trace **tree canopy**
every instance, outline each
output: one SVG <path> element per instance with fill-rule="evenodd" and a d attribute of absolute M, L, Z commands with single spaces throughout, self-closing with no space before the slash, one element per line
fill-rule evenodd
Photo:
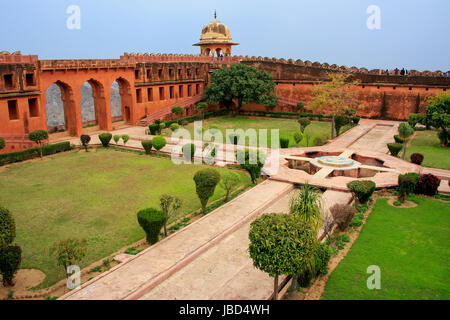
<path fill-rule="evenodd" d="M 205 89 L 204 93 L 207 100 L 210 104 L 220 103 L 224 105 L 228 110 L 232 111 L 233 100 L 236 100 L 238 112 L 244 105 L 253 102 L 272 108 L 276 107 L 279 98 L 274 94 L 275 86 L 276 86 L 272 76 L 266 71 L 262 72 L 255 68 L 244 64 L 236 64 L 229 67 L 223 67 L 214 72 L 211 77 L 211 84 Z"/>

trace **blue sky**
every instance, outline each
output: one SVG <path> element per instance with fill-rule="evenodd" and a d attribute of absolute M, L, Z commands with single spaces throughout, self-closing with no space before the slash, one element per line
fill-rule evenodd
<path fill-rule="evenodd" d="M 213 11 L 217 8 L 218 19 L 229 26 L 234 41 L 242 44 L 234 49 L 233 54 L 299 59 L 351 66 L 372 68 L 402 68 L 422 70 L 450 70 L 450 57 L 449 24 L 450 0 L 280 0 L 276 1 L 254 0 L 170 0 L 16 0 L 12 1 L 2 1 L 0 25 L 0 50 L 15 51 L 20 50 L 24 54 L 38 54 L 41 59 L 117 58 L 125 52 L 184 53 L 199 53 L 199 47 L 192 47 L 199 39 L 202 27 L 213 19 Z M 69 30 L 65 24 L 69 16 L 66 12 L 69 5 L 78 5 L 81 10 L 81 30 Z M 381 30 L 369 30 L 365 24 L 369 16 L 366 12 L 369 5 L 378 5 L 381 10 Z"/>

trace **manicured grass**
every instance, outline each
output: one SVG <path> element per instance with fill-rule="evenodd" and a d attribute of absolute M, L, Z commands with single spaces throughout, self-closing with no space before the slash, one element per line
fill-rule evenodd
<path fill-rule="evenodd" d="M 290 141 L 289 147 L 295 147 L 295 142 L 293 138 L 293 133 L 301 130 L 299 124 L 295 119 L 283 119 L 262 117 L 252 118 L 241 116 L 232 117 L 226 116 L 203 120 L 203 127 L 206 131 L 212 125 L 218 126 L 221 131 L 224 138 L 228 139 L 226 132 L 227 129 L 242 129 L 245 131 L 249 129 L 253 129 L 257 130 L 257 135 L 259 129 L 268 129 L 267 135 L 268 137 L 267 147 L 271 147 L 271 133 L 269 129 L 279 129 L 279 136 L 289 137 Z M 318 137 L 322 138 L 322 141 L 325 142 L 330 139 L 331 127 L 331 122 L 325 122 L 313 121 L 310 126 L 308 126 L 306 130 L 311 136 L 309 146 L 314 146 L 314 139 Z M 194 124 L 191 123 L 185 127 L 190 133 L 193 138 L 194 136 Z M 169 136 L 173 133 L 169 129 L 165 129 L 163 135 Z M 307 140 L 305 136 L 299 146 L 307 146 Z M 340 131 L 343 133 L 351 127 L 347 126 Z"/>
<path fill-rule="evenodd" d="M 321 299 L 450 299 L 450 270 L 449 266 L 450 252 L 449 242 L 450 238 L 450 203 L 421 197 L 410 198 L 420 206 L 413 208 L 395 208 L 387 204 L 387 199 L 379 199 L 373 211 L 370 215 L 358 238 L 348 253 L 331 275 Z M 366 283 L 367 279 L 371 274 L 366 274 L 367 266 L 376 265 L 381 268 L 381 290 L 368 290 Z"/>
<path fill-rule="evenodd" d="M 410 143 L 407 149 L 407 154 L 406 158 L 409 162 L 410 158 L 410 155 L 414 153 L 420 153 L 424 155 L 424 160 L 422 164 L 423 166 L 428 167 L 446 169 L 450 169 L 450 148 L 442 147 L 440 146 L 440 142 L 437 136 L 437 131 L 427 130 L 429 131 L 416 131 L 414 139 Z"/>
<path fill-rule="evenodd" d="M 17 231 L 16 242 L 22 247 L 23 255 L 22 268 L 34 268 L 42 271 L 48 276 L 40 287 L 47 287 L 64 278 L 62 268 L 56 265 L 56 258 L 49 255 L 49 247 L 55 242 L 69 237 L 84 238 L 88 239 L 88 255 L 80 266 L 84 267 L 109 255 L 123 247 L 144 238 L 145 234 L 137 223 L 136 214 L 138 210 L 148 207 L 159 207 L 159 196 L 165 193 L 179 197 L 183 200 L 182 214 L 187 214 L 201 207 L 195 191 L 194 174 L 205 165 L 175 165 L 170 160 L 131 153 L 100 149 L 94 150 L 88 153 L 75 152 L 58 155 L 51 158 L 12 165 L 0 174 L 0 203 L 13 213 L 16 221 Z M 248 174 L 238 170 L 242 184 L 251 183 Z M 226 193 L 218 186 L 212 200 L 222 197 Z M 222 172 L 231 169 L 216 169 Z"/>

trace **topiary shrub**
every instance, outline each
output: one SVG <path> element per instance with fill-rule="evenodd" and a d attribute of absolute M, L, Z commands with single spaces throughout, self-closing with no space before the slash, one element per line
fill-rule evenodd
<path fill-rule="evenodd" d="M 402 149 L 403 148 L 403 144 L 399 143 L 388 143 L 387 145 L 390 152 L 392 156 L 397 157 L 399 153 Z"/>
<path fill-rule="evenodd" d="M 149 125 L 149 131 L 151 135 L 157 135 L 159 131 L 159 124 L 155 124 L 157 123 Z"/>
<path fill-rule="evenodd" d="M 102 133 L 98 136 L 104 148 L 105 146 L 105 148 L 109 147 L 109 144 L 112 138 L 112 134 L 110 133 Z"/>
<path fill-rule="evenodd" d="M 437 191 L 441 181 L 439 178 L 431 174 L 425 174 L 420 176 L 416 186 L 416 193 L 431 196 L 437 195 Z"/>
<path fill-rule="evenodd" d="M 394 135 L 394 139 L 396 143 L 401 144 L 403 145 L 403 141 L 404 142 L 400 137 L 399 135 Z"/>
<path fill-rule="evenodd" d="M 410 157 L 412 163 L 419 165 L 421 165 L 424 159 L 424 156 L 422 154 L 418 153 L 413 153 Z"/>
<path fill-rule="evenodd" d="M 348 227 L 352 220 L 356 212 L 356 209 L 352 206 L 337 203 L 331 207 L 330 206 L 330 211 L 335 223 L 337 224 L 339 229 L 343 231 Z"/>
<path fill-rule="evenodd" d="M 7 245 L 11 244 L 14 240 L 16 236 L 16 231 L 15 222 L 13 217 L 9 210 L 3 207 L 0 207 L 0 247 L 3 245 Z"/>
<path fill-rule="evenodd" d="M 152 142 L 153 146 L 156 150 L 157 152 L 157 154 L 158 156 L 160 151 L 166 144 L 167 143 L 165 138 L 161 136 L 156 136 L 158 137 L 153 138 Z"/>
<path fill-rule="evenodd" d="M 347 184 L 348 187 L 357 198 L 358 199 L 360 204 L 364 204 L 368 202 L 374 192 L 376 188 L 376 184 L 372 181 L 368 180 L 356 180 Z"/>
<path fill-rule="evenodd" d="M 2 275 L 3 280 L 3 284 L 5 287 L 14 285 L 13 281 L 14 277 L 18 270 L 22 261 L 21 257 L 22 251 L 19 245 L 8 245 L 0 248 L 0 272 Z"/>
<path fill-rule="evenodd" d="M 398 201 L 402 203 L 406 200 L 406 197 L 410 194 L 414 193 L 418 180 L 418 175 L 416 174 L 406 174 L 404 175 L 399 175 L 398 180 L 398 185 L 397 189 L 398 193 Z"/>
<path fill-rule="evenodd" d="M 85 149 L 86 152 L 88 152 L 88 145 L 91 140 L 91 137 L 88 135 L 83 134 L 83 135 L 80 136 L 80 140 L 82 144 L 82 145 Z"/>
<path fill-rule="evenodd" d="M 2 150 L 6 146 L 4 138 L 0 137 L 0 150 Z"/>
<path fill-rule="evenodd" d="M 449 144 L 449 135 L 446 130 L 439 130 L 437 134 L 438 138 L 440 141 L 441 146 L 447 147 Z"/>
<path fill-rule="evenodd" d="M 146 153 L 146 154 L 150 154 L 151 152 L 152 146 L 153 148 L 152 141 L 150 140 L 145 140 L 141 142 L 142 145 Z"/>
<path fill-rule="evenodd" d="M 284 149 L 289 148 L 289 138 L 285 137 L 280 137 L 280 147 Z"/>
<path fill-rule="evenodd" d="M 196 148 L 195 144 L 189 143 L 190 144 L 185 144 L 182 148 L 183 155 L 186 160 L 189 161 L 193 159 L 195 154 Z"/>
<path fill-rule="evenodd" d="M 323 139 L 320 137 L 315 137 L 313 141 L 315 147 L 316 146 L 322 146 L 324 143 Z"/>
<path fill-rule="evenodd" d="M 180 125 L 178 123 L 174 123 L 170 125 L 170 129 L 173 133 L 174 132 L 180 128 Z"/>
<path fill-rule="evenodd" d="M 44 130 L 38 130 L 31 132 L 28 137 L 29 139 L 29 140 L 33 141 L 38 144 L 40 153 L 40 157 L 42 158 L 42 142 L 48 139 L 48 132 Z"/>
<path fill-rule="evenodd" d="M 298 147 L 303 138 L 303 134 L 300 132 L 295 132 L 293 135 L 294 140 L 296 144 L 296 147 Z"/>
<path fill-rule="evenodd" d="M 237 150 L 236 155 L 238 162 L 242 168 L 246 170 L 250 175 L 250 176 L 254 185 L 261 174 L 261 170 L 264 166 L 265 160 L 265 156 L 260 155 L 258 151 L 254 152 L 250 152 L 247 148 L 246 150 Z"/>
<path fill-rule="evenodd" d="M 304 133 L 305 130 L 307 126 L 308 126 L 312 123 L 311 122 L 309 119 L 305 118 L 301 118 L 298 120 L 298 124 L 299 122 L 301 132 Z"/>
<path fill-rule="evenodd" d="M 121 137 L 119 136 L 121 135 L 114 135 L 113 138 L 114 142 L 115 140 L 116 145 L 117 145 Z"/>
<path fill-rule="evenodd" d="M 126 134 L 123 134 L 121 137 L 123 141 L 124 145 L 126 145 L 126 143 L 130 140 L 130 136 Z"/>
<path fill-rule="evenodd" d="M 355 116 L 351 118 L 353 123 L 355 126 L 359 124 L 360 120 L 360 117 L 356 116 Z"/>
<path fill-rule="evenodd" d="M 150 208 L 139 211 L 137 215 L 138 222 L 146 234 L 146 239 L 150 244 L 154 244 L 158 242 L 161 230 L 164 225 L 166 218 L 165 214 L 161 211 L 151 208 Z"/>
<path fill-rule="evenodd" d="M 196 186 L 196 191 L 199 198 L 202 206 L 202 210 L 203 214 L 206 214 L 206 206 L 209 199 L 214 193 L 215 189 L 217 185 L 220 181 L 221 177 L 217 170 L 211 168 L 207 168 L 199 171 L 195 174 L 194 179 Z"/>

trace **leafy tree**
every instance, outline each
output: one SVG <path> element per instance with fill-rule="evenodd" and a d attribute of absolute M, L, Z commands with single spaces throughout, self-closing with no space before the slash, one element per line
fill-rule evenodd
<path fill-rule="evenodd" d="M 165 138 L 161 136 L 156 136 L 158 137 L 153 138 L 152 142 L 153 146 L 157 152 L 157 155 L 159 155 L 160 151 L 166 144 L 167 143 Z"/>
<path fill-rule="evenodd" d="M 22 251 L 19 245 L 7 245 L 0 248 L 0 272 L 2 276 L 3 280 L 3 284 L 5 287 L 9 286 L 13 286 L 14 284 L 13 280 L 15 275 L 19 269 L 22 260 L 21 257 Z"/>
<path fill-rule="evenodd" d="M 229 197 L 232 192 L 239 186 L 240 182 L 240 176 L 236 172 L 230 171 L 226 171 L 222 173 L 220 183 L 220 187 L 226 191 L 225 202 L 228 202 Z"/>
<path fill-rule="evenodd" d="M 29 134 L 29 140 L 33 141 L 39 145 L 40 157 L 42 158 L 42 142 L 48 139 L 48 132 L 47 132 L 43 130 L 37 130 L 30 133 Z"/>
<path fill-rule="evenodd" d="M 202 118 L 203 120 L 204 118 L 204 113 L 207 109 L 208 108 L 208 104 L 205 102 L 201 102 L 197 104 L 196 109 L 197 110 L 201 112 Z"/>
<path fill-rule="evenodd" d="M 220 181 L 221 176 L 217 170 L 210 168 L 206 168 L 208 169 L 203 169 L 197 172 L 194 177 L 194 181 L 196 185 L 196 191 L 199 198 L 202 206 L 202 210 L 203 214 L 206 214 L 206 206 L 209 199 L 214 193 L 215 189 L 217 185 Z"/>
<path fill-rule="evenodd" d="M 115 140 L 116 145 L 117 145 L 121 137 L 120 135 L 114 135 L 113 138 L 114 142 Z"/>
<path fill-rule="evenodd" d="M 299 147 L 299 145 L 303 138 L 303 134 L 300 132 L 295 132 L 293 135 L 294 140 L 296 144 L 296 147 Z"/>
<path fill-rule="evenodd" d="M 6 146 L 4 138 L 0 137 L 0 150 L 2 150 Z"/>
<path fill-rule="evenodd" d="M 101 142 L 103 146 L 103 147 L 108 148 L 109 146 L 109 144 L 112 138 L 112 134 L 110 133 L 102 133 L 98 135 L 99 139 Z"/>
<path fill-rule="evenodd" d="M 125 134 L 121 137 L 125 146 L 128 141 L 129 141 L 130 137 L 129 135 Z"/>
<path fill-rule="evenodd" d="M 450 94 L 447 92 L 443 92 L 428 98 L 428 105 L 426 113 L 426 123 L 436 128 L 441 130 L 441 139 L 444 146 L 446 146 L 449 144 L 450 136 L 449 130 L 450 126 Z"/>
<path fill-rule="evenodd" d="M 293 215 L 279 214 L 274 213 L 263 215 L 251 223 L 249 235 L 250 242 L 249 249 L 250 256 L 255 267 L 267 273 L 274 278 L 274 300 L 278 300 L 278 276 L 283 274 L 295 276 L 313 268 L 315 258 L 314 254 L 317 246 L 316 231 L 308 224 Z"/>
<path fill-rule="evenodd" d="M 82 145 L 85 149 L 86 152 L 88 152 L 88 145 L 91 140 L 91 137 L 88 135 L 83 134 L 83 135 L 80 136 L 80 140 L 82 144 Z"/>
<path fill-rule="evenodd" d="M 406 154 L 407 142 L 414 133 L 414 129 L 407 123 L 401 123 L 399 126 L 398 130 L 399 132 L 399 137 L 403 142 L 403 154 L 402 159 L 405 160 L 406 156 Z"/>
<path fill-rule="evenodd" d="M 148 243 L 153 244 L 157 243 L 159 239 L 159 234 L 166 220 L 166 216 L 165 216 L 164 212 L 151 208 L 150 208 L 139 211 L 137 214 L 138 223 L 146 233 L 146 238 Z"/>
<path fill-rule="evenodd" d="M 356 106 L 357 101 L 354 92 L 350 90 L 353 86 L 358 84 L 358 81 L 348 82 L 348 76 L 342 73 L 331 73 L 329 76 L 330 81 L 314 86 L 312 92 L 312 99 L 309 106 L 312 110 L 330 111 L 332 118 L 331 139 L 335 139 L 335 117 L 340 114 L 345 114 L 347 110 L 352 109 L 353 106 Z"/>
<path fill-rule="evenodd" d="M 278 102 L 278 98 L 274 93 L 275 87 L 275 83 L 272 76 L 268 73 L 264 71 L 262 72 L 255 68 L 244 64 L 235 64 L 230 67 L 223 67 L 214 72 L 211 77 L 211 84 L 205 89 L 204 93 L 208 103 L 212 104 L 221 103 L 228 110 L 232 112 L 233 100 L 237 100 L 237 112 L 239 112 L 243 105 L 253 102 L 272 108 L 276 106 Z"/>
<path fill-rule="evenodd" d="M 160 206 L 162 211 L 165 215 L 164 228 L 164 235 L 167 236 L 167 223 L 170 217 L 174 216 L 181 209 L 182 203 L 181 199 L 178 198 L 167 194 L 165 194 L 160 197 Z"/>
<path fill-rule="evenodd" d="M 307 118 L 303 117 L 298 120 L 299 126 L 300 124 L 300 129 L 302 133 L 305 133 L 306 128 L 311 124 L 311 120 L 310 120 Z"/>
<path fill-rule="evenodd" d="M 253 184 L 256 184 L 257 179 L 261 176 L 261 170 L 264 166 L 265 160 L 265 156 L 260 155 L 259 151 L 251 152 L 247 149 L 243 150 L 240 149 L 236 151 L 236 156 L 241 167 L 246 170 L 249 174 L 251 178 Z"/>
<path fill-rule="evenodd" d="M 290 201 L 290 213 L 296 216 L 306 223 L 312 225 L 317 232 L 321 228 L 322 215 L 322 200 L 321 202 L 322 194 L 317 188 L 311 187 L 306 181 L 305 185 L 295 192 Z"/>
<path fill-rule="evenodd" d="M 5 208 L 0 206 L 0 247 L 11 244 L 14 240 L 16 236 L 16 230 L 14 218 L 9 210 Z"/>
<path fill-rule="evenodd" d="M 50 250 L 51 254 L 57 258 L 57 264 L 63 267 L 67 278 L 71 275 L 67 273 L 68 267 L 83 260 L 87 253 L 87 239 L 78 239 L 70 238 L 58 242 L 53 245 Z"/>

